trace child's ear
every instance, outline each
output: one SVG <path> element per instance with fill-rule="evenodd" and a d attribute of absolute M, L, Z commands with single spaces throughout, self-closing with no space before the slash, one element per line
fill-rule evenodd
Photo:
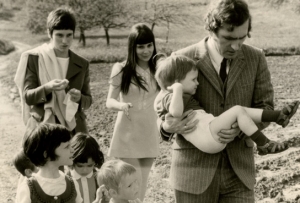
<path fill-rule="evenodd" d="M 31 169 L 25 169 L 24 174 L 25 172 L 26 177 L 29 178 L 31 177 L 33 172 L 32 171 Z"/>

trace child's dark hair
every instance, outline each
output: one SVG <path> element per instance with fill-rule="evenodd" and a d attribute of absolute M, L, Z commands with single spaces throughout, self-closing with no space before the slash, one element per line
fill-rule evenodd
<path fill-rule="evenodd" d="M 13 163 L 16 169 L 24 176 L 26 176 L 25 171 L 27 169 L 31 169 L 29 170 L 34 171 L 36 167 L 24 153 L 24 151 L 22 150 L 18 152 L 15 156 L 13 160 Z"/>
<path fill-rule="evenodd" d="M 91 158 L 95 163 L 95 167 L 100 168 L 104 162 L 104 156 L 100 149 L 100 147 L 96 140 L 91 136 L 87 134 L 81 133 L 77 133 L 71 140 L 71 145 L 73 152 L 73 164 L 78 163 L 86 163 L 88 162 L 88 158 Z"/>
<path fill-rule="evenodd" d="M 76 25 L 76 21 L 75 16 L 73 12 L 70 8 L 58 8 L 49 13 L 47 20 L 47 28 L 49 31 L 51 37 L 53 33 L 53 30 L 72 30 L 74 35 Z"/>
<path fill-rule="evenodd" d="M 153 56 L 156 55 L 156 51 L 155 38 L 153 33 L 149 27 L 145 24 L 141 23 L 139 23 L 132 26 L 128 39 L 128 54 L 126 62 L 124 67 L 121 72 L 123 72 L 121 85 L 120 90 L 125 94 L 127 94 L 129 89 L 130 84 L 133 83 L 140 88 L 146 91 L 148 89 L 144 86 L 145 82 L 143 78 L 138 75 L 136 71 L 137 59 L 136 50 L 137 44 L 147 44 L 152 42 L 154 47 L 153 53 L 151 58 L 148 63 L 150 71 L 150 72 L 154 77 L 155 71 L 155 65 L 156 67 L 155 61 L 152 60 Z M 158 85 L 157 84 L 157 89 L 159 89 Z"/>
<path fill-rule="evenodd" d="M 25 139 L 23 145 L 24 153 L 31 161 L 35 166 L 44 166 L 48 160 L 54 161 L 59 157 L 55 153 L 56 148 L 58 148 L 62 142 L 63 143 L 70 141 L 71 137 L 71 134 L 64 125 L 56 124 L 43 123 L 36 127 Z"/>
<path fill-rule="evenodd" d="M 173 55 L 164 58 L 160 57 L 157 61 L 157 68 L 155 76 L 155 78 L 162 89 L 167 90 L 167 87 L 173 85 L 177 80 L 178 82 L 186 78 L 185 77 L 189 71 L 193 70 L 197 70 L 197 68 L 195 62 L 191 59 L 185 56 L 181 55 Z"/>

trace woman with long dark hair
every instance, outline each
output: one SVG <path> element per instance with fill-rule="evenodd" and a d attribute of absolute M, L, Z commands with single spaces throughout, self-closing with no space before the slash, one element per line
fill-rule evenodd
<path fill-rule="evenodd" d="M 154 78 L 156 65 L 153 59 L 156 53 L 155 40 L 153 33 L 145 24 L 140 23 L 133 26 L 128 38 L 128 56 L 125 62 L 114 64 L 109 82 L 110 86 L 106 104 L 107 108 L 119 111 L 115 125 L 112 139 L 108 154 L 107 156 L 119 158 L 128 163 L 136 167 L 138 172 L 141 173 L 141 182 L 140 199 L 143 200 L 145 195 L 148 177 L 155 157 L 158 156 L 159 134 L 156 122 L 157 118 L 153 106 L 154 100 L 158 92 L 159 88 Z"/>

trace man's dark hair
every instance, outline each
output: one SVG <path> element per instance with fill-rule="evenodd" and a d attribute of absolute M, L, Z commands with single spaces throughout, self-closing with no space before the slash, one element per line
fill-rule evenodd
<path fill-rule="evenodd" d="M 213 4 L 213 5 L 206 16 L 205 21 L 205 29 L 209 31 L 213 32 L 217 34 L 218 30 L 224 25 L 222 24 L 226 24 L 230 25 L 230 27 L 228 31 L 233 31 L 235 27 L 240 26 L 248 20 L 249 20 L 248 35 L 249 38 L 250 36 L 250 32 L 252 27 L 251 24 L 251 16 L 248 8 L 248 4 L 243 0 L 219 0 L 217 4 Z"/>
<path fill-rule="evenodd" d="M 47 20 L 47 29 L 48 29 L 51 36 L 52 36 L 53 32 L 53 30 L 72 30 L 74 35 L 76 25 L 76 21 L 75 16 L 73 12 L 70 8 L 58 8 L 49 13 Z"/>
<path fill-rule="evenodd" d="M 49 160 L 54 161 L 59 157 L 55 153 L 56 148 L 58 148 L 62 142 L 63 143 L 70 141 L 71 137 L 71 133 L 67 129 L 67 128 L 62 125 L 58 124 L 54 124 L 42 123 L 28 135 L 25 139 L 23 145 L 24 153 L 31 161 L 35 166 L 44 166 Z"/>

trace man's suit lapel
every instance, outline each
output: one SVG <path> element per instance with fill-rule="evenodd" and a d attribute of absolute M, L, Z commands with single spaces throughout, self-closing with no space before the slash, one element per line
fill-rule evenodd
<path fill-rule="evenodd" d="M 239 76 L 242 72 L 245 66 L 244 56 L 242 51 L 239 51 L 239 52 L 236 58 L 231 61 L 233 62 L 231 62 L 228 76 L 227 80 L 226 89 L 226 98 L 232 89 L 235 83 L 239 77 Z"/>
<path fill-rule="evenodd" d="M 70 56 L 68 69 L 67 72 L 66 79 L 68 79 L 68 80 L 81 71 L 81 68 L 82 66 L 80 58 L 71 51 L 69 51 L 69 56 Z"/>
<path fill-rule="evenodd" d="M 199 67 L 199 72 L 200 70 L 203 74 L 221 96 L 223 96 L 222 90 L 220 84 L 220 79 L 217 74 L 215 68 L 214 68 L 208 53 L 206 42 L 208 38 L 206 38 L 199 43 L 195 52 L 195 58 L 198 59 L 197 63 L 197 67 Z"/>

